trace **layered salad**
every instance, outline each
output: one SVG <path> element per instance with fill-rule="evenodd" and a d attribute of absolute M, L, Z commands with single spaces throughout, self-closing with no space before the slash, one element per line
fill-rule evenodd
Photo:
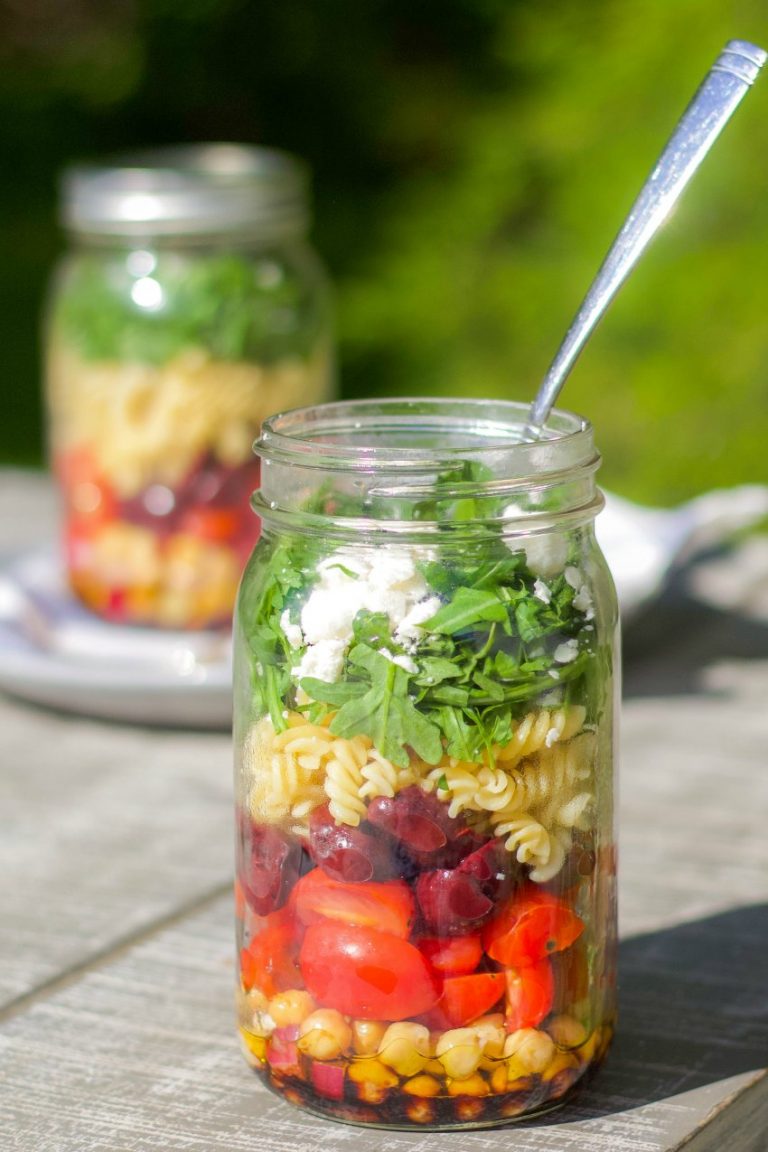
<path fill-rule="evenodd" d="M 329 358 L 318 317 L 313 315 L 298 277 L 273 260 L 255 262 L 233 254 L 96 253 L 68 266 L 52 311 L 47 373 L 52 461 L 64 499 L 64 552 L 70 585 L 87 606 L 111 621 L 195 629 L 229 622 L 239 576 L 258 535 L 258 522 L 249 507 L 249 496 L 258 485 L 259 468 L 251 449 L 263 418 L 275 410 L 328 398 Z"/>
<path fill-rule="evenodd" d="M 250 702 L 238 738 L 237 898 L 239 971 L 238 1012 L 243 1050 L 254 1069 L 280 1094 L 315 1112 L 377 1126 L 461 1126 L 496 1122 L 552 1107 L 600 1060 L 610 1040 L 613 841 L 610 820 L 610 650 L 600 623 L 584 541 L 576 532 L 532 537 L 525 544 L 492 537 L 477 547 L 336 543 L 303 536 L 260 542 L 261 559 L 246 575 L 240 602 L 238 693 Z"/>

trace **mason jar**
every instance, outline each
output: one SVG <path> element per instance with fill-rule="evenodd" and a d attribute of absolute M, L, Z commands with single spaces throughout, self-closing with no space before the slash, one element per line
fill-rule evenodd
<path fill-rule="evenodd" d="M 325 274 L 308 243 L 308 173 L 303 163 L 288 154 L 252 147 L 214 143 L 116 158 L 109 166 L 75 167 L 63 175 L 62 214 L 72 245 L 54 275 L 46 327 L 46 374 L 51 462 L 63 499 L 64 562 L 71 589 L 92 610 L 110 621 L 191 629 L 229 623 L 240 573 L 259 532 L 248 503 L 260 469 L 251 449 L 263 418 L 276 411 L 329 399 L 333 391 L 329 296 Z"/>
<path fill-rule="evenodd" d="M 241 585 L 235 622 L 238 1023 L 244 1056 L 269 1088 L 314 1113 L 375 1127 L 462 1128 L 509 1122 L 558 1106 L 605 1054 L 613 1030 L 616 940 L 613 799 L 618 663 L 618 619 L 614 588 L 592 528 L 603 501 L 594 484 L 598 462 L 590 424 L 567 411 L 553 413 L 537 442 L 526 442 L 527 406 L 493 401 L 415 399 L 330 404 L 281 414 L 265 422 L 257 446 L 263 469 L 254 504 L 264 528 Z"/>

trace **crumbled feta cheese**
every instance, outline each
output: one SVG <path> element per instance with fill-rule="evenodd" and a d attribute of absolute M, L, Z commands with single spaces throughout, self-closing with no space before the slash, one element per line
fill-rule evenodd
<path fill-rule="evenodd" d="M 397 551 L 360 554 L 340 549 L 318 564 L 316 582 L 302 608 L 300 634 L 307 647 L 300 663 L 294 670 L 294 676 L 313 676 L 328 681 L 336 681 L 342 669 L 344 652 L 353 638 L 353 621 L 360 610 L 386 613 L 400 643 L 416 637 L 417 624 L 433 615 L 440 605 L 438 597 L 427 598 L 427 586 L 417 569 L 414 557 L 410 552 Z M 284 613 L 280 624 L 291 642 L 286 626 L 293 627 Z M 411 671 L 409 657 L 401 657 L 402 666 Z M 427 608 L 419 607 L 425 601 Z M 405 627 L 401 637 L 398 631 Z"/>
<path fill-rule="evenodd" d="M 579 569 L 574 566 L 567 566 L 564 571 L 564 576 L 566 581 L 574 590 L 578 590 L 583 584 L 583 577 Z"/>
<path fill-rule="evenodd" d="M 578 641 L 575 639 L 570 639 L 557 646 L 554 652 L 554 658 L 557 663 L 564 664 L 572 662 L 578 656 Z"/>
<path fill-rule="evenodd" d="M 548 670 L 548 675 L 555 680 L 559 680 L 560 674 L 558 670 L 554 669 Z"/>
<path fill-rule="evenodd" d="M 551 592 L 547 584 L 543 582 L 540 578 L 536 578 L 534 585 L 533 592 L 534 597 L 542 601 L 545 605 L 549 605 L 551 601 Z"/>
<path fill-rule="evenodd" d="M 562 570 L 566 560 L 568 551 L 568 545 L 564 536 L 557 533 L 548 533 L 530 537 L 525 543 L 524 547 L 528 566 L 533 573 L 543 578 L 552 577 Z"/>
<path fill-rule="evenodd" d="M 303 634 L 299 625 L 291 622 L 290 617 L 289 609 L 285 609 L 281 615 L 280 620 L 280 626 L 289 643 L 292 648 L 296 649 L 302 646 L 304 642 Z"/>
<path fill-rule="evenodd" d="M 379 555 L 372 567 L 370 574 L 369 581 L 372 587 L 390 589 L 399 589 L 412 594 L 416 599 L 425 595 L 427 590 L 424 580 L 418 571 L 411 556 L 404 553 L 393 553 L 387 552 Z"/>
<path fill-rule="evenodd" d="M 582 584 L 577 594 L 573 600 L 573 607 L 582 612 L 587 620 L 591 620 L 594 616 L 594 609 L 591 594 L 586 584 Z"/>
<path fill-rule="evenodd" d="M 369 561 L 359 556 L 339 550 L 317 563 L 317 572 L 321 574 L 328 572 L 339 572 L 347 579 L 366 576 L 370 569 Z M 352 576 L 346 575 L 351 572 Z"/>
<path fill-rule="evenodd" d="M 398 642 L 408 647 L 414 646 L 421 636 L 423 631 L 422 624 L 436 614 L 442 604 L 440 598 L 436 596 L 431 596 L 420 600 L 410 608 L 400 621 L 395 631 L 395 637 Z"/>
<path fill-rule="evenodd" d="M 341 674 L 347 641 L 338 639 L 322 640 L 307 647 L 299 663 L 292 671 L 294 678 L 312 677 L 327 682 L 335 682 Z"/>

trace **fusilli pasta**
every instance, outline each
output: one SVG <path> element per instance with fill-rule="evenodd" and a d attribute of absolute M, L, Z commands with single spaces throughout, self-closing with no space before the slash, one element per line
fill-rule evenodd
<path fill-rule="evenodd" d="M 311 809 L 324 801 L 323 781 L 325 765 L 335 739 L 326 728 L 306 723 L 297 713 L 288 717 L 288 726 L 282 733 L 276 733 L 269 717 L 264 718 L 252 728 L 244 743 L 243 755 L 250 784 L 249 805 L 255 820 L 284 825 L 297 825 L 296 831 L 306 830 L 301 827 Z"/>
<path fill-rule="evenodd" d="M 558 742 L 566 742 L 582 729 L 587 711 L 581 706 L 574 706 L 567 709 L 562 708 L 554 710 L 542 709 L 536 712 L 530 712 L 519 722 L 511 741 L 495 750 L 495 758 L 505 768 L 513 767 L 523 759 L 531 756 L 542 748 L 549 748 Z"/>

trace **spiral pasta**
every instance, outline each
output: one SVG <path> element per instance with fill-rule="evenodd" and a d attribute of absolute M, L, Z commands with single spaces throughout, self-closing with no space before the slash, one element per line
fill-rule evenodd
<path fill-rule="evenodd" d="M 420 783 L 426 791 L 433 791 L 449 805 L 449 815 L 478 819 L 477 814 L 488 814 L 495 834 L 504 838 L 506 847 L 522 863 L 532 865 L 531 877 L 538 881 L 551 878 L 559 869 L 571 844 L 571 830 L 585 828 L 587 811 L 593 800 L 593 794 L 586 784 L 593 772 L 595 738 L 593 732 L 583 731 L 584 709 L 574 709 L 572 715 L 563 711 L 530 713 L 518 730 L 522 734 L 511 755 L 517 766 L 512 768 L 508 760 L 493 767 L 473 764 L 446 757 L 438 766 L 429 770 Z M 536 752 L 520 759 L 519 750 L 535 746 Z"/>
<path fill-rule="evenodd" d="M 563 708 L 554 710 L 542 709 L 536 712 L 530 712 L 520 721 L 511 740 L 495 750 L 495 759 L 505 768 L 510 768 L 544 748 L 551 748 L 555 743 L 567 741 L 581 730 L 586 716 L 586 709 L 581 706 L 574 706 L 567 709 Z"/>
<path fill-rule="evenodd" d="M 226 464 L 235 465 L 249 458 L 253 438 L 261 420 L 276 409 L 292 407 L 322 394 L 328 367 L 324 351 L 308 361 L 289 359 L 270 365 L 214 360 L 203 348 L 188 348 L 160 366 L 131 362 L 83 360 L 70 349 L 58 346 L 52 350 L 49 365 L 50 398 L 63 442 L 90 445 L 102 472 L 121 495 L 130 496 L 152 481 L 176 484 L 204 452 L 210 451 Z"/>
<path fill-rule="evenodd" d="M 555 829 L 548 829 L 530 813 L 521 812 L 496 825 L 496 834 L 505 837 L 505 848 L 517 857 L 518 863 L 531 865 L 530 878 L 537 882 L 545 882 L 557 874 L 564 862 L 566 853 L 571 844 L 570 833 Z"/>
<path fill-rule="evenodd" d="M 335 739 L 331 747 L 331 753 L 325 765 L 324 791 L 329 801 L 329 809 L 336 822 L 354 826 L 358 825 L 366 810 L 366 803 L 360 792 L 364 781 L 362 770 L 366 763 L 371 743 L 366 737 L 356 736 L 349 740 Z"/>
<path fill-rule="evenodd" d="M 371 748 L 366 762 L 361 769 L 361 776 L 363 781 L 360 788 L 360 797 L 370 800 L 380 796 L 392 797 L 399 791 L 413 783 L 416 779 L 416 772 L 413 766 L 406 768 L 399 768 L 380 754 L 375 748 Z"/>
<path fill-rule="evenodd" d="M 250 785 L 249 806 L 255 819 L 282 825 L 302 824 L 311 809 L 324 801 L 323 781 L 326 765 L 335 738 L 324 727 L 306 723 L 299 714 L 290 714 L 287 729 L 277 734 L 270 718 L 265 717 L 251 729 L 244 743 L 243 758 Z"/>

